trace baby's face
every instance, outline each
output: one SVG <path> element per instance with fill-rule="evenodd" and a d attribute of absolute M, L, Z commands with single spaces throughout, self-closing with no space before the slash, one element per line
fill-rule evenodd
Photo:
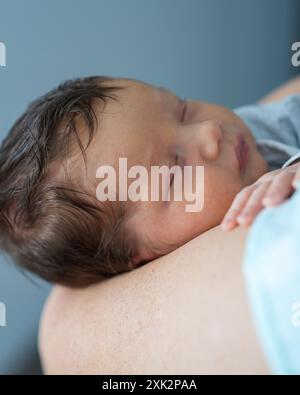
<path fill-rule="evenodd" d="M 151 260 L 162 254 L 157 251 L 169 252 L 207 230 L 219 224 L 236 194 L 245 186 L 250 184 L 267 171 L 266 164 L 256 148 L 255 142 L 248 128 L 231 110 L 217 105 L 191 100 L 183 101 L 170 91 L 133 80 L 123 79 L 115 79 L 116 85 L 125 85 L 126 89 L 116 92 L 119 102 L 108 100 L 105 110 L 100 102 L 96 107 L 96 112 L 99 123 L 98 129 L 87 151 L 88 175 L 97 188 L 96 171 L 99 166 L 107 165 L 114 166 L 118 175 L 119 158 L 127 158 L 128 169 L 135 165 L 145 166 L 150 175 L 150 166 L 174 165 L 179 152 L 179 163 L 184 166 L 204 165 L 204 208 L 199 212 L 186 212 L 186 205 L 192 202 L 184 200 L 180 201 L 128 201 L 124 203 L 130 213 L 128 227 L 138 235 L 140 241 L 140 250 L 135 260 L 136 264 L 144 260 Z M 243 139 L 248 144 L 246 159 L 242 164 L 239 160 L 239 142 Z"/>

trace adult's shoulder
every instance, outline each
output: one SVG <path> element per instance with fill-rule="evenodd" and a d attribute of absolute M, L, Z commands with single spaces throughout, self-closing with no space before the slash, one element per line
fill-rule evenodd
<path fill-rule="evenodd" d="M 241 229 L 227 234 L 217 227 L 196 238 L 172 253 L 131 272 L 83 289 L 71 289 L 63 287 L 54 287 L 45 306 L 41 320 L 39 342 L 41 358 L 45 372 L 52 374 L 140 374 L 159 373 L 163 374 L 180 373 L 194 374 L 224 372 L 261 372 L 266 370 L 252 326 L 248 308 L 244 293 L 243 281 L 240 268 L 243 255 L 243 247 L 247 232 Z M 241 336 L 236 337 L 237 325 Z"/>
<path fill-rule="evenodd" d="M 282 100 L 288 96 L 291 95 L 300 94 L 300 76 L 298 76 L 291 79 L 277 88 L 273 90 L 259 101 L 259 103 L 269 103 L 278 101 Z"/>

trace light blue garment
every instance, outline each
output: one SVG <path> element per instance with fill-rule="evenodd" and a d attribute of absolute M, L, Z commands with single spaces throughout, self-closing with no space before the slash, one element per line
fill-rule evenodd
<path fill-rule="evenodd" d="M 260 342 L 272 372 L 276 374 L 300 374 L 300 189 L 290 199 L 283 204 L 275 208 L 265 209 L 257 218 L 251 229 L 247 242 L 244 266 L 244 271 L 249 301 Z"/>
<path fill-rule="evenodd" d="M 281 167 L 292 157 L 296 157 L 300 150 L 300 94 L 293 94 L 278 102 L 242 106 L 234 110 L 234 111 L 247 125 L 256 139 L 257 147 L 267 162 L 271 171 Z"/>
<path fill-rule="evenodd" d="M 251 308 L 256 329 L 264 352 L 269 365 L 273 373 L 284 374 L 300 374 L 300 189 L 287 202 L 273 209 L 264 209 L 252 225 L 247 242 L 244 266 L 244 271 L 249 303 Z M 241 107 L 235 110 L 249 128 L 254 136 L 259 150 L 268 163 L 270 171 L 276 169 L 290 165 L 300 158 L 300 94 L 295 94 L 287 97 L 279 102 Z"/>

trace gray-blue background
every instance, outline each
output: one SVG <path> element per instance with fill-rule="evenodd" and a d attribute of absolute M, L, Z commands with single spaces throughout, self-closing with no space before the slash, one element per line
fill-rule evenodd
<path fill-rule="evenodd" d="M 2 139 L 17 116 L 24 110 L 27 103 L 61 81 L 72 77 L 96 74 L 130 77 L 165 86 L 182 96 L 220 103 L 233 107 L 254 101 L 299 71 L 291 66 L 291 43 L 300 40 L 300 0 L 69 0 L 0 0 L 0 41 L 5 43 L 7 48 L 7 68 L 0 68 L 0 133 Z M 0 373 L 21 373 L 36 372 L 36 333 L 40 311 L 48 289 L 47 284 L 34 285 L 12 266 L 0 260 L 0 300 L 7 304 L 7 328 L 0 328 Z"/>

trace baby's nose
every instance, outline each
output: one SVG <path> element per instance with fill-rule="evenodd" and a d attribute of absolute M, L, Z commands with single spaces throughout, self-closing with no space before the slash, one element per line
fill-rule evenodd
<path fill-rule="evenodd" d="M 214 161 L 218 158 L 220 149 L 220 142 L 223 136 L 223 133 L 221 125 L 219 121 L 211 120 L 206 121 L 202 122 L 201 127 L 201 136 L 200 141 L 201 139 L 200 146 L 201 152 L 203 159 L 210 161 Z"/>

